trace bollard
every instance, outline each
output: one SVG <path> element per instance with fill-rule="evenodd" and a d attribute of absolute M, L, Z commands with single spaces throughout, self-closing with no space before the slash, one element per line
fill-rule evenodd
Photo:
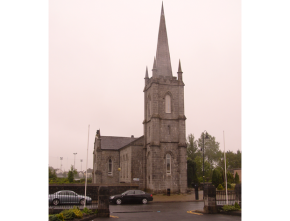
<path fill-rule="evenodd" d="M 170 196 L 170 189 L 167 189 L 167 196 Z"/>
<path fill-rule="evenodd" d="M 195 189 L 195 196 L 196 200 L 199 200 L 198 188 L 198 184 L 197 183 L 194 185 Z"/>

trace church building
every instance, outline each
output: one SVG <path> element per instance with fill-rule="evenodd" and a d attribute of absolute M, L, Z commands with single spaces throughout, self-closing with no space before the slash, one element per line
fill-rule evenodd
<path fill-rule="evenodd" d="M 175 193 L 182 193 L 186 192 L 187 186 L 187 152 L 184 107 L 184 83 L 182 78 L 183 74 L 180 61 L 177 72 L 177 77 L 173 76 L 172 71 L 163 5 L 162 5 L 158 38 L 156 56 L 153 63 L 152 76 L 149 78 L 147 66 L 146 66 L 144 93 L 144 118 L 143 122 L 144 132 L 143 136 L 136 138 L 133 136 L 129 137 L 101 136 L 101 130 L 97 130 L 94 144 L 93 161 L 93 183 L 103 185 L 109 185 L 123 183 L 131 183 L 138 184 L 140 189 L 149 190 L 155 193 L 160 193 L 164 192 L 168 189 Z"/>

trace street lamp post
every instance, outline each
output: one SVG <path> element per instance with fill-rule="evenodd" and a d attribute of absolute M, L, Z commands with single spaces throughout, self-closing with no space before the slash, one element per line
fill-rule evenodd
<path fill-rule="evenodd" d="M 207 132 L 206 129 L 203 133 L 203 149 L 202 147 L 203 151 L 203 190 L 205 186 L 205 184 L 204 177 L 205 179 L 204 172 L 204 152 L 205 146 L 204 141 L 205 139 L 209 139 L 209 137 Z"/>
<path fill-rule="evenodd" d="M 75 168 L 75 155 L 78 153 L 73 153 L 74 155 L 74 170 Z"/>
<path fill-rule="evenodd" d="M 83 160 L 82 159 L 80 160 L 81 164 L 81 172 L 82 170 L 82 164 Z"/>

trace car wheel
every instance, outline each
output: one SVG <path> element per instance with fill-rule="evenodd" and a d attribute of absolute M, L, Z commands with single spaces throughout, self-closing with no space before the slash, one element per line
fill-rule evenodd
<path fill-rule="evenodd" d="M 57 206 L 59 204 L 59 200 L 58 199 L 54 199 L 52 202 L 53 205 Z"/>
<path fill-rule="evenodd" d="M 143 200 L 142 198 L 142 203 L 144 204 L 148 204 L 146 203 L 148 202 L 146 198 L 144 198 Z"/>
<path fill-rule="evenodd" d="M 85 204 L 85 200 L 83 199 L 81 199 L 80 202 L 81 205 L 84 205 Z"/>
<path fill-rule="evenodd" d="M 118 205 L 122 204 L 122 200 L 121 199 L 117 199 L 116 202 L 117 206 Z"/>

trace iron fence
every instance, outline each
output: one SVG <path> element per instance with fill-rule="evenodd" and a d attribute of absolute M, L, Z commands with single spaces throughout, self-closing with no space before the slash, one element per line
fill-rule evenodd
<path fill-rule="evenodd" d="M 67 190 L 64 190 L 51 194 L 48 195 L 49 207 L 49 209 L 53 208 L 62 209 L 67 209 L 71 208 L 75 206 L 79 207 L 79 209 L 83 209 L 84 207 L 85 202 L 88 209 L 96 209 L 97 207 L 97 194 L 93 194 L 89 193 L 85 195 L 86 194 L 79 194 L 75 192 Z"/>
<path fill-rule="evenodd" d="M 216 205 L 226 205 L 227 203 L 226 195 L 226 191 L 225 190 L 221 191 L 217 190 L 216 193 Z M 227 191 L 228 205 L 234 205 L 236 201 L 236 192 L 233 190 L 229 190 Z"/>

